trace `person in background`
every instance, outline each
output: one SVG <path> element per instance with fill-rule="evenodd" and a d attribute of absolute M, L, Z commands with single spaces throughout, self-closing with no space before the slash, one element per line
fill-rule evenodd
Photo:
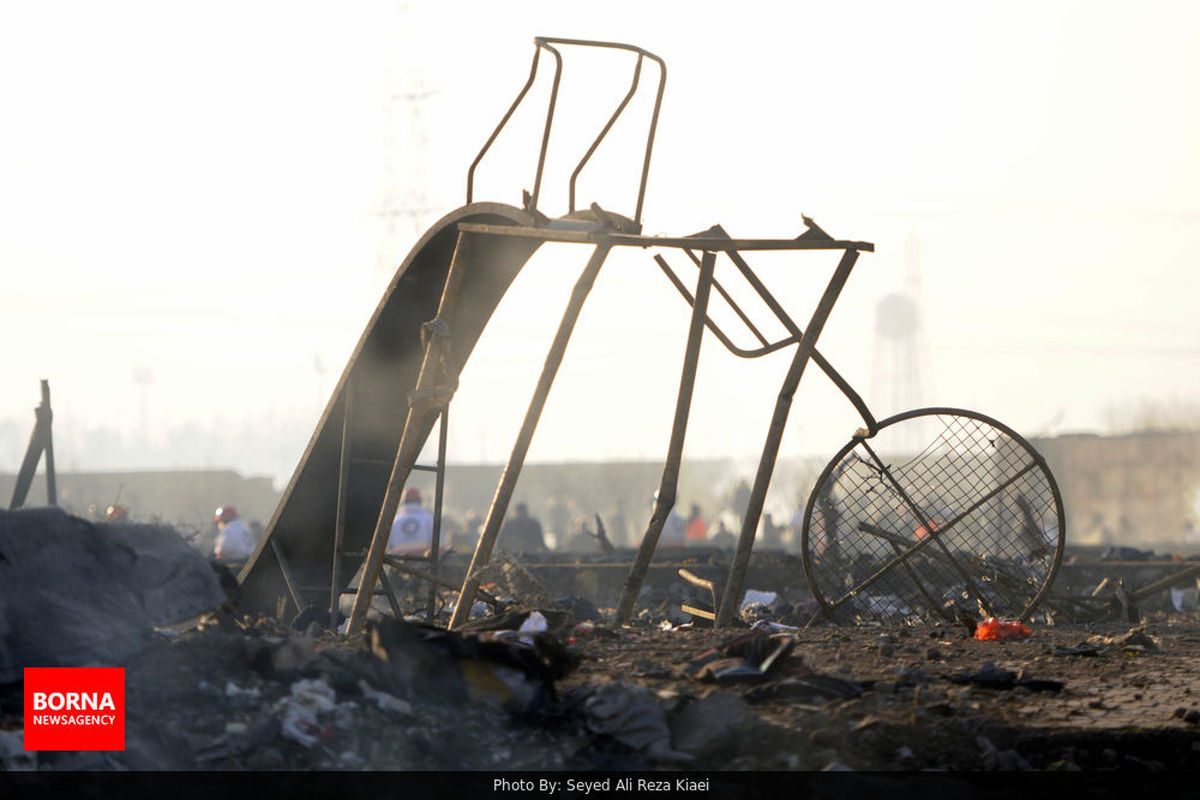
<path fill-rule="evenodd" d="M 778 550 L 783 548 L 783 527 L 775 523 L 772 514 L 768 513 L 763 515 L 759 532 L 762 549 Z"/>
<path fill-rule="evenodd" d="M 672 506 L 664 523 L 657 546 L 668 548 L 684 547 L 687 543 L 687 521 Z M 652 507 L 657 504 L 659 494 L 657 490 L 652 497 Z"/>
<path fill-rule="evenodd" d="M 108 507 L 104 519 L 105 522 L 129 522 L 128 507 L 114 504 Z"/>
<path fill-rule="evenodd" d="M 704 544 L 707 537 L 707 526 L 701 514 L 701 510 L 698 504 L 692 504 L 689 518 L 686 524 L 686 539 L 688 545 L 700 545 Z"/>
<path fill-rule="evenodd" d="M 735 548 L 737 544 L 737 537 L 726 527 L 724 519 L 719 519 L 717 528 L 710 540 L 710 545 L 722 550 L 731 550 Z"/>
<path fill-rule="evenodd" d="M 239 517 L 236 508 L 230 505 L 222 505 L 215 510 L 215 521 L 219 532 L 214 543 L 214 555 L 217 559 L 230 560 L 243 560 L 253 555 L 256 546 L 256 542 L 245 522 Z"/>
<path fill-rule="evenodd" d="M 515 510 L 516 514 L 505 521 L 500 531 L 498 544 L 501 550 L 511 553 L 543 552 L 547 550 L 541 523 L 529 514 L 527 505 L 522 502 L 516 505 Z M 568 537 L 563 536 L 563 543 Z"/>
<path fill-rule="evenodd" d="M 387 553 L 391 555 L 422 555 L 428 552 L 432 546 L 433 524 L 433 512 L 422 505 L 422 496 L 419 489 L 413 487 L 405 490 L 402 506 L 395 517 L 388 540 Z M 441 541 L 439 549 L 443 549 L 446 543 Z"/>
<path fill-rule="evenodd" d="M 735 515 L 739 526 L 744 522 L 748 507 L 752 490 L 750 484 L 744 479 L 739 481 L 731 496 L 730 504 Z"/>

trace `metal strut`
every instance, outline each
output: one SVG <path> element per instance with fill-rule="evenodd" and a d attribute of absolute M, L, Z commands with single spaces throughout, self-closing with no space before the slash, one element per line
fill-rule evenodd
<path fill-rule="evenodd" d="M 415 462 L 424 443 L 419 431 L 429 429 L 435 417 L 442 417 L 442 428 L 439 434 L 438 485 L 435 522 L 440 522 L 441 490 L 444 471 L 445 410 L 456 387 L 456 372 L 449 363 L 451 338 L 448 320 L 457 306 L 465 278 L 465 265 L 476 238 L 460 232 L 445 281 L 436 317 L 423 327 L 424 352 L 419 375 L 409 403 L 406 419 L 354 601 L 348 627 L 348 633 L 360 632 L 364 626 L 376 585 L 379 581 L 388 539 L 399 504 L 400 494 L 412 471 L 420 468 Z M 436 523 L 430 560 L 436 576 L 436 553 L 440 543 Z"/>
<path fill-rule="evenodd" d="M 713 282 L 716 254 L 712 252 L 705 252 L 702 258 L 680 382 L 670 443 L 653 511 L 637 555 L 623 589 L 616 613 L 615 623 L 622 624 L 629 620 L 646 572 L 659 540 L 662 530 L 675 502 L 684 442 L 689 417 L 708 302 Z"/>
<path fill-rule="evenodd" d="M 779 393 L 756 475 L 716 623 L 720 627 L 729 627 L 740 603 L 745 576 L 756 532 L 794 395 L 807 364 L 815 349 L 816 342 L 832 309 L 858 257 L 858 250 L 846 249 L 812 316 L 794 356 Z"/>
<path fill-rule="evenodd" d="M 15 510 L 23 506 L 30 490 L 39 460 L 44 453 L 48 505 L 53 506 L 57 504 L 57 490 L 52 435 L 52 422 L 53 414 L 50 401 L 49 380 L 41 380 L 41 404 L 35 408 L 35 425 L 21 466 L 19 470 L 9 508 Z"/>
<path fill-rule="evenodd" d="M 459 593 L 458 601 L 449 623 L 451 629 L 462 625 L 468 621 L 479 585 L 478 573 L 488 564 L 544 406 L 584 303 L 610 250 L 605 242 L 596 246 L 575 285 L 546 358 L 544 365 L 513 448 L 498 485 L 482 532 Z"/>

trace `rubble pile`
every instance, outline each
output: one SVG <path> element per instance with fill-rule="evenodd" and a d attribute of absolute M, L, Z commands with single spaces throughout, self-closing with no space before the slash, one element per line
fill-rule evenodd
<path fill-rule="evenodd" d="M 38 519 L 56 532 L 23 548 L 0 548 L 11 565 L 50 557 L 57 537 L 91 537 L 78 544 L 94 557 L 79 579 L 98 581 L 93 607 L 33 638 L 12 635 L 26 621 L 6 618 L 8 652 L 29 641 L 59 645 L 38 655 L 67 664 L 113 664 L 126 668 L 126 749 L 122 752 L 24 752 L 21 736 L 24 709 L 19 680 L 0 682 L 0 763 L 5 769 L 206 770 L 888 770 L 1169 769 L 1193 763 L 1200 748 L 1200 694 L 1193 694 L 1194 666 L 1200 650 L 1196 613 L 1151 614 L 1142 624 L 1049 625 L 963 618 L 961 624 L 839 627 L 813 622 L 812 598 L 793 588 L 746 591 L 737 630 L 716 630 L 704 614 L 686 612 L 714 599 L 682 579 L 648 588 L 632 625 L 612 626 L 612 610 L 580 596 L 558 597 L 513 560 L 485 585 L 498 597 L 460 630 L 445 631 L 446 605 L 437 612 L 441 626 L 423 623 L 426 594 L 417 583 L 405 595 L 407 617 L 374 613 L 364 635 L 345 636 L 321 627 L 326 614 L 302 614 L 292 621 L 243 614 L 221 590 L 220 574 L 186 554 L 172 566 L 171 543 L 141 554 L 151 526 L 82 526 L 60 514 Z M 163 626 L 161 617 L 204 602 L 209 610 L 184 624 Z"/>
<path fill-rule="evenodd" d="M 167 526 L 90 522 L 53 507 L 0 512 L 0 684 L 22 679 L 22 666 L 79 666 L 91 663 L 120 663 L 144 646 L 156 627 L 191 617 L 216 607 L 227 599 L 218 575 L 203 556 L 188 547 L 175 531 Z"/>

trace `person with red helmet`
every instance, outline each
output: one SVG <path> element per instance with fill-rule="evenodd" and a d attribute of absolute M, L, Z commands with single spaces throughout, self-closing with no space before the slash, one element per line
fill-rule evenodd
<path fill-rule="evenodd" d="M 214 555 L 217 559 L 238 560 L 249 558 L 254 552 L 256 545 L 255 539 L 244 521 L 239 517 L 235 508 L 230 505 L 222 505 L 215 510 L 215 519 L 219 532 L 214 544 Z"/>
<path fill-rule="evenodd" d="M 393 522 L 388 542 L 387 553 L 391 555 L 423 555 L 432 547 L 433 517 L 432 511 L 422 505 L 422 498 L 420 490 L 414 487 L 406 489 L 403 498 L 403 503 Z"/>

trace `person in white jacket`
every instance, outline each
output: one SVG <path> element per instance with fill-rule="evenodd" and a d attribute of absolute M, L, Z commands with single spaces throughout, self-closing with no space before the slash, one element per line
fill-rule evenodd
<path fill-rule="evenodd" d="M 391 555 L 423 555 L 429 551 L 432 545 L 433 523 L 433 515 L 431 510 L 423 506 L 421 492 L 416 488 L 407 488 L 403 498 L 403 504 L 395 518 L 391 529 L 386 552 Z M 446 543 L 442 541 L 440 549 L 445 549 Z"/>
<path fill-rule="evenodd" d="M 242 560 L 250 557 L 254 552 L 257 543 L 245 522 L 238 516 L 236 508 L 230 505 L 222 505 L 215 510 L 215 520 L 219 532 L 215 540 L 214 555 L 217 559 L 232 560 Z"/>

